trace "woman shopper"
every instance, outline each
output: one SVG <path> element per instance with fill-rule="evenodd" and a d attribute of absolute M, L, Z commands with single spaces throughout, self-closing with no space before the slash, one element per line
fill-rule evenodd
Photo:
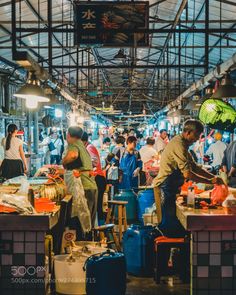
<path fill-rule="evenodd" d="M 27 173 L 27 166 L 25 156 L 23 149 L 23 141 L 18 138 L 17 137 L 17 133 L 18 129 L 16 125 L 11 123 L 8 127 L 7 131 L 8 133 L 7 137 L 2 140 L 2 145 L 4 149 L 4 159 L 0 168 L 0 174 L 1 174 L 3 178 L 8 179 L 24 175 L 24 173 Z"/>

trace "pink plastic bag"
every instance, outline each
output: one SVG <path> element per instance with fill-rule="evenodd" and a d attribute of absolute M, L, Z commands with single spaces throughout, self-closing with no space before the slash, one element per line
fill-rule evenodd
<path fill-rule="evenodd" d="M 211 194 L 211 200 L 213 205 L 222 205 L 222 204 L 228 195 L 228 187 L 225 185 L 215 185 L 213 190 Z"/>

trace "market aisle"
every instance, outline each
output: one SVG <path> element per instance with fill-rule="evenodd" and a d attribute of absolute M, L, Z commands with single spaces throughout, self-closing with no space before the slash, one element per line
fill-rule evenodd
<path fill-rule="evenodd" d="M 140 278 L 131 276 L 130 275 L 128 279 L 127 290 L 126 295 L 189 295 L 190 293 L 189 289 L 189 285 L 184 285 L 180 284 L 177 280 L 174 280 L 174 288 L 172 285 L 172 280 L 170 277 L 168 285 L 167 283 L 163 283 L 159 285 L 156 285 L 152 278 Z M 175 287 L 178 286 L 178 288 Z"/>

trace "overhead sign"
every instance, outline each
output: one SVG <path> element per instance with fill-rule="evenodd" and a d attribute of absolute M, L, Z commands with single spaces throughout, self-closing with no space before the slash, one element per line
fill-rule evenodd
<path fill-rule="evenodd" d="M 148 46 L 149 42 L 149 37 L 147 32 L 137 32 L 137 30 L 148 29 L 149 23 L 149 2 L 79 2 L 74 4 L 75 34 L 75 45 L 93 45 L 98 44 L 111 47 L 143 46 Z"/>

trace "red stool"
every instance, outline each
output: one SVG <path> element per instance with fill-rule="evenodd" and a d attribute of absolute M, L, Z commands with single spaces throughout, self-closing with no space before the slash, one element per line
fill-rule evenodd
<path fill-rule="evenodd" d="M 155 261 L 154 274 L 154 278 L 157 284 L 159 284 L 162 276 L 177 274 L 184 283 L 189 283 L 190 279 L 190 246 L 189 241 L 182 238 L 170 238 L 163 236 L 156 238 L 154 243 L 155 247 Z M 176 248 L 179 252 L 177 256 L 179 260 L 171 266 L 168 265 L 171 249 Z M 179 265 L 176 269 L 175 264 Z"/>

